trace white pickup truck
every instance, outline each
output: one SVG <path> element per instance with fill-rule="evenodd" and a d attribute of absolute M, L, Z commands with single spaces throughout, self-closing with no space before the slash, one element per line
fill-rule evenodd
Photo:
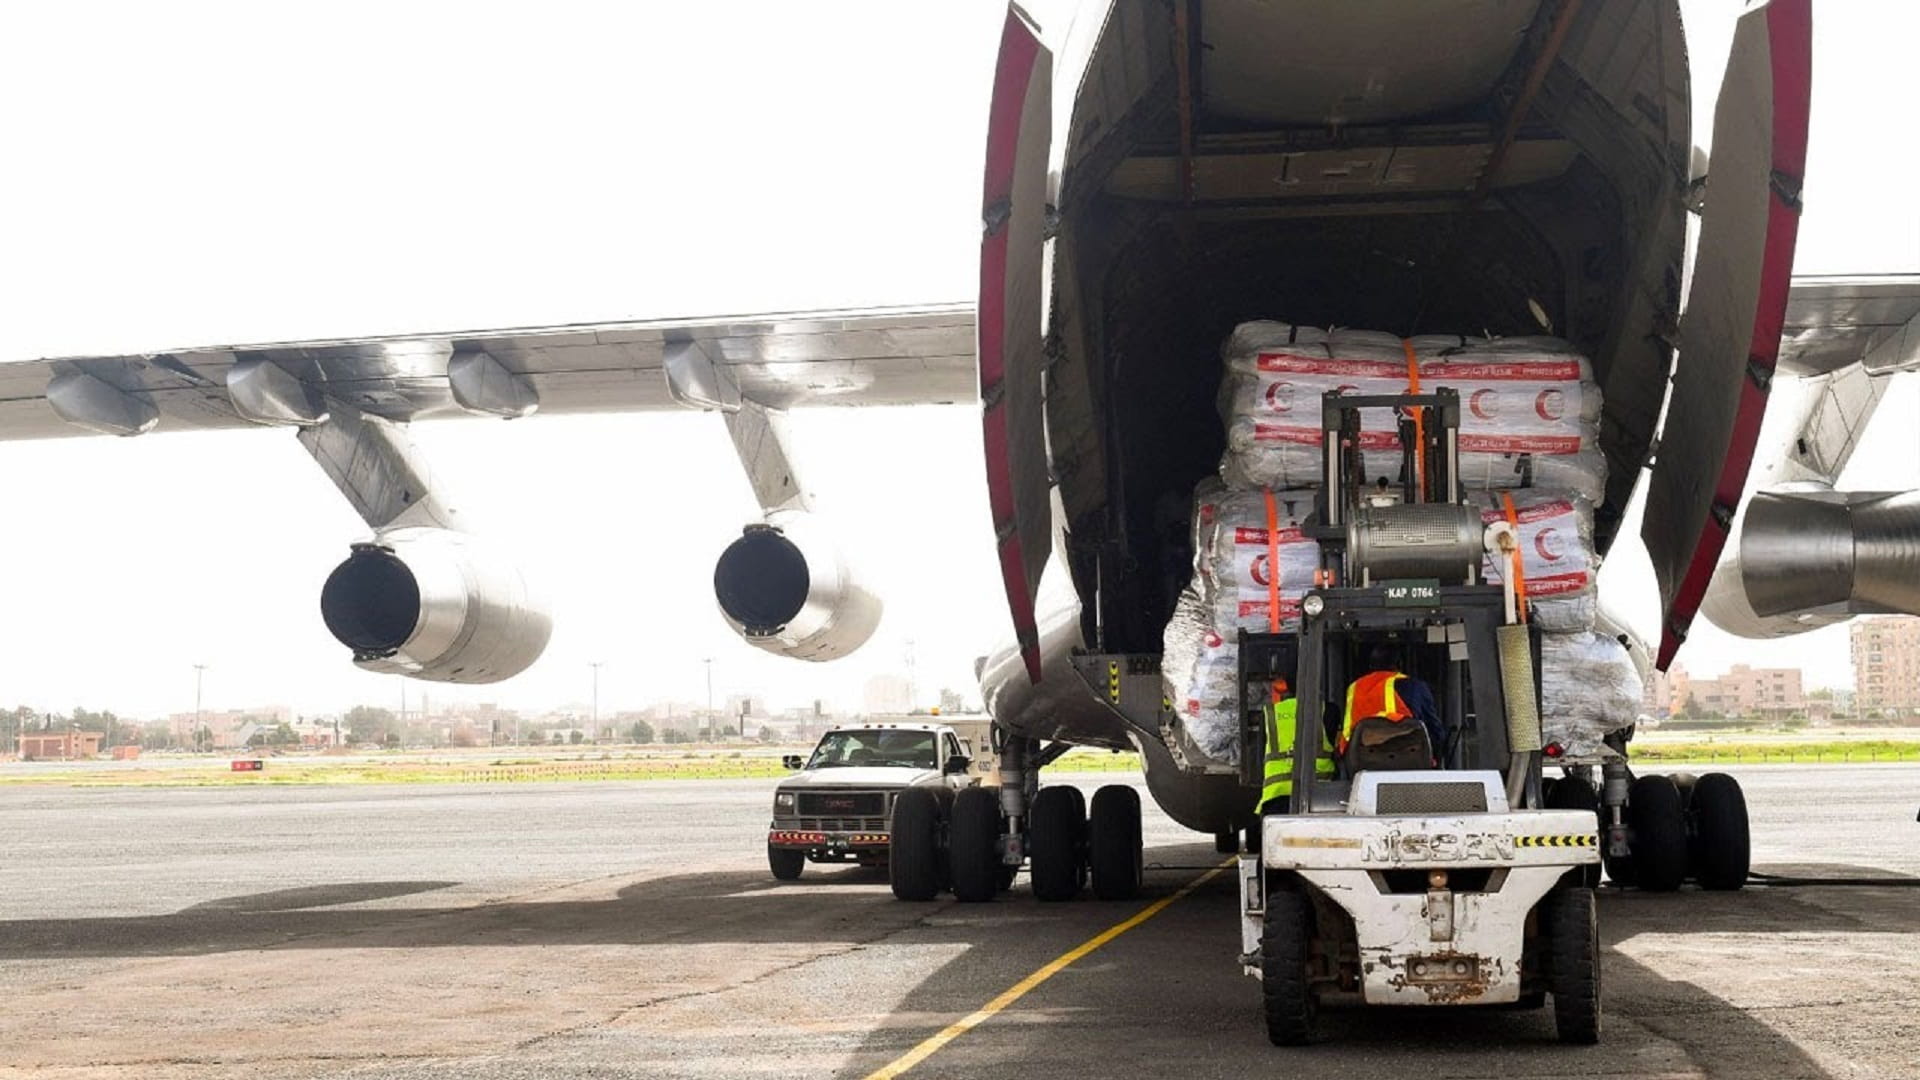
<path fill-rule="evenodd" d="M 767 843 L 768 863 L 775 878 L 786 882 L 800 877 L 807 862 L 854 862 L 868 866 L 884 864 L 888 856 L 890 815 L 895 797 L 908 787 L 928 787 L 945 806 L 959 789 L 976 785 L 993 775 L 983 749 L 976 749 L 975 737 L 985 742 L 986 720 L 905 722 L 840 727 L 827 731 L 810 755 L 787 755 L 782 763 L 798 772 L 777 785 Z"/>

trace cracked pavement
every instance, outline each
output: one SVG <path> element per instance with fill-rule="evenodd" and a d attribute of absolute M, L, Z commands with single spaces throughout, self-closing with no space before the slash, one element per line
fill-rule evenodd
<path fill-rule="evenodd" d="M 375 788 L 29 789 L 0 790 L 0 868 L 0 1077 L 606 1077 L 863 1076 L 979 1006 L 1036 968 L 1193 878 L 1219 856 L 1147 805 L 1148 897 L 1139 902 L 1039 905 L 1021 883 L 992 905 L 895 903 L 880 872 L 815 866 L 795 885 L 772 881 L 761 848 L 771 781 Z M 1754 888 L 1738 894 L 1603 894 L 1607 1028 L 1599 1048 L 1560 1048 L 1544 1011 L 1328 1009 L 1320 1045 L 1284 1053 L 1265 1045 L 1255 983 L 1237 973 L 1233 879 L 1225 875 L 1067 969 L 909 1074 L 929 1076 L 1234 1076 L 1285 1068 L 1324 1077 L 1753 1076 L 1868 1078 L 1920 1076 L 1920 891 L 1904 888 Z M 1739 770 L 1754 808 L 1757 868 L 1777 873 L 1920 875 L 1920 769 L 1885 766 Z"/>

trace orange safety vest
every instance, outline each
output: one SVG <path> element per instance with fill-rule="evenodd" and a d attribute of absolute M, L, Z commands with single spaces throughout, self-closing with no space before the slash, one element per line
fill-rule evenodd
<path fill-rule="evenodd" d="M 1352 731 L 1358 721 L 1374 717 L 1384 717 L 1397 723 L 1409 718 L 1414 714 L 1396 691 L 1397 682 L 1407 677 L 1398 672 L 1378 671 L 1362 676 L 1351 683 L 1347 693 L 1341 734 L 1336 751 L 1344 756 Z"/>

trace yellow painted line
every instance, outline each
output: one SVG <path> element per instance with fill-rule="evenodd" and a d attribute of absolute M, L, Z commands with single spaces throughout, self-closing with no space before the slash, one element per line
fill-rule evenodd
<path fill-rule="evenodd" d="M 1129 918 L 1113 926 L 1034 971 L 979 1009 L 925 1040 L 895 1060 L 869 1074 L 864 1080 L 889 1080 L 902 1075 L 954 1040 L 997 1014 L 1070 965 L 1146 921 L 1237 863 L 1237 856 L 1205 872 L 1169 896 L 1156 901 Z"/>

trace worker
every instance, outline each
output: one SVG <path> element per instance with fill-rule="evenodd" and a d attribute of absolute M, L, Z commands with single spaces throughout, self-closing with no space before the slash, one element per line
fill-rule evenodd
<path fill-rule="evenodd" d="M 1265 709 L 1265 738 L 1264 785 L 1261 804 L 1262 814 L 1288 812 L 1293 788 L 1294 758 L 1297 736 L 1297 699 L 1291 695 L 1286 679 L 1278 679 L 1273 683 L 1271 699 Z M 1318 723 L 1320 750 L 1315 762 L 1315 776 L 1322 779 L 1331 779 L 1335 774 L 1333 750 L 1327 738 L 1325 726 Z"/>
<path fill-rule="evenodd" d="M 1368 658 L 1368 672 L 1353 681 L 1348 689 L 1337 749 L 1343 756 L 1356 723 L 1372 717 L 1383 717 L 1392 721 L 1416 720 L 1425 729 L 1435 754 L 1445 745 L 1444 733 L 1436 701 L 1431 690 L 1423 681 L 1406 675 L 1397 670 L 1392 650 L 1383 644 L 1371 649 Z"/>

